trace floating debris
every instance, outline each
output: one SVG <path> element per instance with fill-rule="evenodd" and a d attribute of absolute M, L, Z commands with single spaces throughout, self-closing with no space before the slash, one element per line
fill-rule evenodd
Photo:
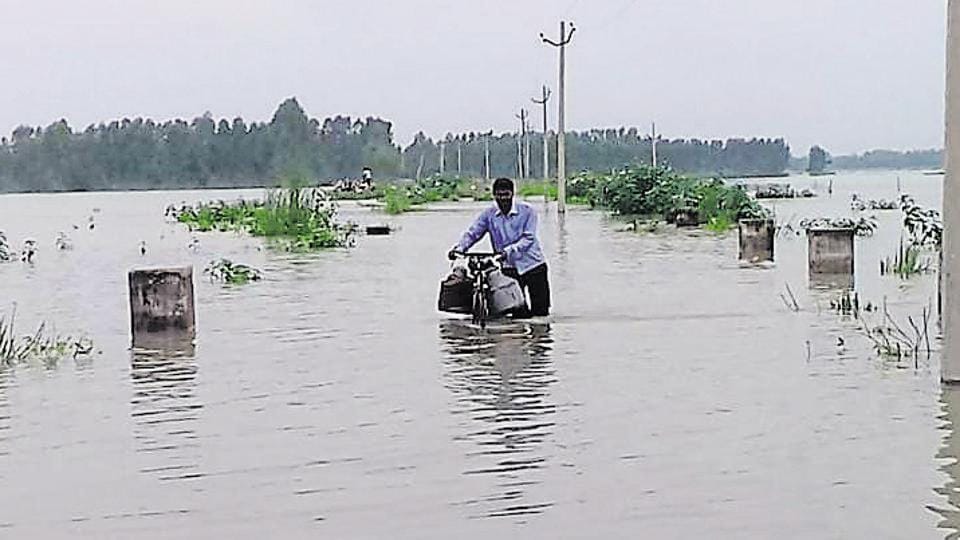
<path fill-rule="evenodd" d="M 20 256 L 22 262 L 31 263 L 38 250 L 37 243 L 36 241 L 31 239 L 27 239 L 24 243 Z"/>
<path fill-rule="evenodd" d="M 60 232 L 57 237 L 55 241 L 55 245 L 58 250 L 65 251 L 73 249 L 73 245 L 71 241 L 68 236 L 64 232 Z"/>
<path fill-rule="evenodd" d="M 384 235 L 388 235 L 392 233 L 392 229 L 389 225 L 380 224 L 376 225 L 368 225 L 365 230 L 367 235 L 375 236 Z"/>
<path fill-rule="evenodd" d="M 853 194 L 851 197 L 851 209 L 855 211 L 877 210 L 882 211 L 896 210 L 900 208 L 900 204 L 896 201 L 883 199 L 873 200 L 863 200 L 859 194 Z"/>
<path fill-rule="evenodd" d="M 757 199 L 791 199 L 797 197 L 797 192 L 788 184 L 766 184 L 758 187 L 755 195 Z"/>

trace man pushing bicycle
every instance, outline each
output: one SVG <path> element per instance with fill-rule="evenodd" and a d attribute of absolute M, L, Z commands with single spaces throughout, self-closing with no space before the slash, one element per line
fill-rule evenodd
<path fill-rule="evenodd" d="M 524 202 L 514 200 L 514 182 L 508 178 L 499 178 L 494 181 L 492 188 L 495 204 L 481 212 L 474 222 L 463 234 L 458 244 L 447 255 L 452 261 L 461 253 L 465 253 L 489 232 L 493 249 L 498 255 L 502 265 L 504 274 L 517 280 L 529 298 L 529 308 L 514 312 L 514 318 L 548 315 L 551 303 L 547 264 L 537 236 L 537 214 L 532 206 Z"/>

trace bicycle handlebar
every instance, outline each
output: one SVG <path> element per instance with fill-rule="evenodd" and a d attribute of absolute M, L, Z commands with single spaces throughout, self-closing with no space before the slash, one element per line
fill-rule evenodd
<path fill-rule="evenodd" d="M 494 258 L 499 256 L 500 254 L 491 252 L 487 253 L 483 252 L 467 253 L 457 251 L 452 252 L 459 257 L 468 258 Z"/>

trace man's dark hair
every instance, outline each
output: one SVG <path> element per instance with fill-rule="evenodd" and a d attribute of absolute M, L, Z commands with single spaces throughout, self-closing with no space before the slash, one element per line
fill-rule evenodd
<path fill-rule="evenodd" d="M 514 192 L 514 182 L 508 178 L 502 177 L 496 179 L 493 184 L 492 189 L 495 192 L 499 190 L 509 190 L 510 192 Z"/>

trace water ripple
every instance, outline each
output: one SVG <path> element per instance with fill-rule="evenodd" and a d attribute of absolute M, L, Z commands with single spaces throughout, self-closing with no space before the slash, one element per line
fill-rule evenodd
<path fill-rule="evenodd" d="M 192 352 L 182 353 L 146 352 L 134 351 L 131 362 L 131 378 L 133 390 L 130 415 L 134 425 L 134 439 L 137 444 L 136 450 L 145 463 L 138 468 L 140 472 L 165 480 L 173 478 L 198 478 L 204 475 L 195 472 L 200 461 L 200 446 L 196 427 L 204 406 L 196 394 L 198 367 Z"/>
<path fill-rule="evenodd" d="M 496 479 L 497 493 L 478 499 L 454 504 L 470 507 L 472 517 L 511 518 L 544 513 L 554 502 L 530 502 L 528 489 L 540 484 L 540 472 L 549 466 L 550 456 L 542 444 L 553 435 L 555 423 L 549 418 L 557 413 L 557 406 L 550 402 L 549 387 L 556 382 L 551 356 L 553 346 L 550 325 L 521 323 L 503 328 L 480 331 L 460 321 L 448 321 L 440 325 L 440 337 L 446 357 L 444 364 L 445 385 L 456 398 L 452 412 L 454 417 L 466 416 L 470 421 L 461 424 L 462 433 L 453 438 L 458 442 L 470 441 L 481 449 L 465 452 L 467 468 L 462 474 L 468 477 L 492 477 Z"/>

